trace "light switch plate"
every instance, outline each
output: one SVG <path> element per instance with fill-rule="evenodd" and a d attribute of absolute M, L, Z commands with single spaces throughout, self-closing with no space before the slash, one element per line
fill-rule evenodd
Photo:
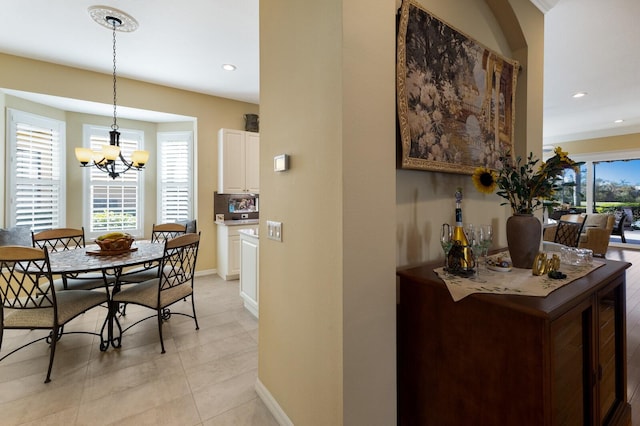
<path fill-rule="evenodd" d="M 282 155 L 275 156 L 274 159 L 274 171 L 276 172 L 280 172 L 284 171 L 289 170 L 289 155 L 285 154 L 280 154 Z"/>
<path fill-rule="evenodd" d="M 281 222 L 271 221 L 267 221 L 267 238 L 273 240 L 277 241 L 282 242 L 282 224 Z"/>

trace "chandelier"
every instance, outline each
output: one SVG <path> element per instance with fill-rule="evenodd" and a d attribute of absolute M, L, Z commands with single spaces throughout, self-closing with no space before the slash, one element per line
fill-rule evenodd
<path fill-rule="evenodd" d="M 102 6 L 94 6 L 89 9 L 89 13 L 94 20 L 101 25 L 113 30 L 113 123 L 111 127 L 109 145 L 103 145 L 101 151 L 94 151 L 90 148 L 82 147 L 75 147 L 75 154 L 82 167 L 94 167 L 106 173 L 113 179 L 130 170 L 138 171 L 143 169 L 149 157 L 149 152 L 142 150 L 134 151 L 131 156 L 131 162 L 125 159 L 120 148 L 120 132 L 118 132 L 117 115 L 117 108 L 116 104 L 117 98 L 116 57 L 116 31 L 132 32 L 138 27 L 137 21 L 129 15 L 119 10 Z"/>

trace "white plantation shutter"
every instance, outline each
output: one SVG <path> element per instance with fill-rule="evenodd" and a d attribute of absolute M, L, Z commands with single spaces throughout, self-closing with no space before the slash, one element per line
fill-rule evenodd
<path fill-rule="evenodd" d="M 143 212 L 142 191 L 142 171 L 130 170 L 114 180 L 106 173 L 94 167 L 89 167 L 89 172 L 85 175 L 88 180 L 88 219 L 84 222 L 89 224 L 88 235 L 93 238 L 110 231 L 124 231 L 136 236 L 143 236 L 142 222 Z M 120 144 L 121 152 L 126 160 L 130 162 L 132 151 L 142 149 L 143 135 L 142 131 L 120 129 Z M 109 128 L 85 125 L 84 129 L 85 137 L 85 146 L 89 146 L 93 151 L 100 151 L 103 145 L 109 144 Z"/>
<path fill-rule="evenodd" d="M 65 226 L 65 185 L 64 176 L 65 164 L 64 160 L 65 130 L 65 122 L 9 109 L 7 113 L 9 126 L 8 186 L 9 198 L 9 222 L 10 226 L 21 225 L 28 225 L 36 232 L 42 230 Z"/>
<path fill-rule="evenodd" d="M 157 223 L 166 223 L 192 219 L 193 204 L 192 199 L 193 164 L 192 132 L 164 132 L 158 134 L 158 184 L 159 190 Z"/>

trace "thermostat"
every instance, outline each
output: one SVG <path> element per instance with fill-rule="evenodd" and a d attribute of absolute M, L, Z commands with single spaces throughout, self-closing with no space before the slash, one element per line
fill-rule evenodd
<path fill-rule="evenodd" d="M 277 172 L 285 171 L 289 169 L 289 155 L 285 154 L 283 154 L 274 157 L 274 171 Z"/>

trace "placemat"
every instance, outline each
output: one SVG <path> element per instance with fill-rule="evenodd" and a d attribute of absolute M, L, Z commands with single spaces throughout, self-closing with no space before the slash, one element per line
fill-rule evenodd
<path fill-rule="evenodd" d="M 458 301 L 471 294 L 477 293 L 508 294 L 545 297 L 555 290 L 579 278 L 604 265 L 604 262 L 593 260 L 592 265 L 578 266 L 561 263 L 560 271 L 568 276 L 563 279 L 552 279 L 546 275 L 534 276 L 531 269 L 512 268 L 510 272 L 499 272 L 489 270 L 483 267 L 480 272 L 480 279 L 487 282 L 478 282 L 468 278 L 448 274 L 442 267 L 433 271 L 444 281 L 454 301 Z"/>

